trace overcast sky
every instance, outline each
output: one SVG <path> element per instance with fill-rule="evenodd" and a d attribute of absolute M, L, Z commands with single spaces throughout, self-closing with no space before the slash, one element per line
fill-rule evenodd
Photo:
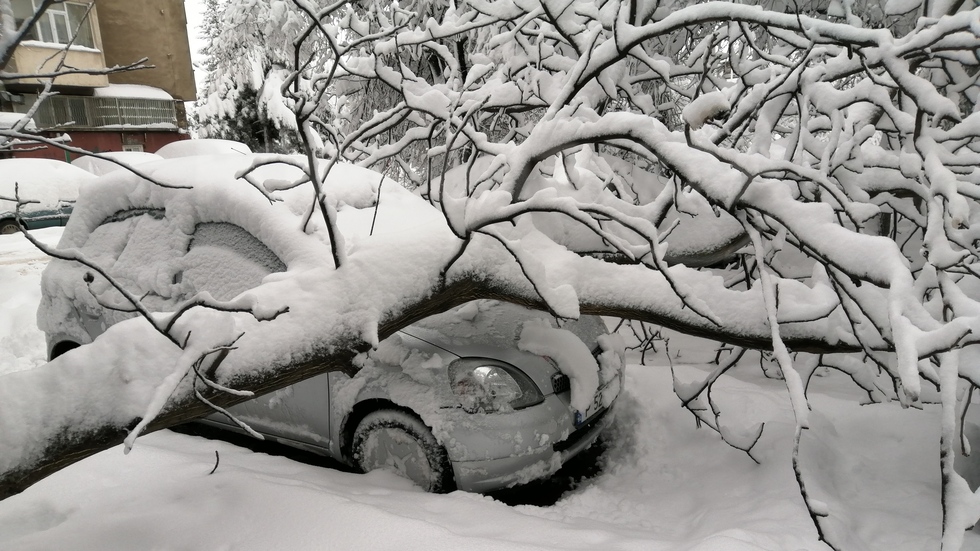
<path fill-rule="evenodd" d="M 204 47 L 205 43 L 201 38 L 199 30 L 202 18 L 204 6 L 204 0 L 184 0 L 185 9 L 187 22 L 188 36 L 192 59 L 195 66 L 195 74 L 199 94 L 202 88 L 204 76 L 202 70 L 200 50 Z"/>

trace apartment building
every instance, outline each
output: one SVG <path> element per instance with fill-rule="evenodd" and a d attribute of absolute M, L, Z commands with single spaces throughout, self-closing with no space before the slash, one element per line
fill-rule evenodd
<path fill-rule="evenodd" d="M 0 86 L 0 113 L 27 113 L 37 102 L 46 80 L 44 75 L 72 68 L 91 70 L 101 74 L 63 74 L 53 81 L 52 91 L 57 93 L 39 104 L 33 116 L 33 125 L 41 135 L 90 151 L 155 151 L 167 143 L 187 138 L 187 121 L 183 102 L 195 100 L 196 93 L 183 0 L 72 0 L 49 7 L 32 29 L 30 37 L 19 45 L 4 72 L 35 77 L 3 80 Z M 77 156 L 56 147 L 24 144 L 14 149 L 14 157 L 39 157 L 71 160 Z M 18 23 L 33 13 L 40 0 L 11 0 Z M 107 68 L 127 66 L 142 60 L 152 68 L 106 73 Z M 13 116 L 0 117 L 0 125 Z"/>

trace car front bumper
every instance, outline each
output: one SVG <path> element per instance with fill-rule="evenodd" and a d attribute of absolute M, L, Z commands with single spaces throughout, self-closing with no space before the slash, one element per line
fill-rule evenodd
<path fill-rule="evenodd" d="M 460 490 L 476 492 L 486 492 L 525 483 L 552 475 L 561 468 L 563 464 L 594 444 L 604 429 L 612 423 L 614 416 L 614 405 L 611 406 L 593 416 L 565 438 L 554 443 L 527 450 L 523 453 L 499 458 L 452 461 L 457 486 Z"/>

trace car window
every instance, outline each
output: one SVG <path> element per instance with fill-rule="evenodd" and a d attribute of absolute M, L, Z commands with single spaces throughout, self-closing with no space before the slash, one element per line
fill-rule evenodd
<path fill-rule="evenodd" d="M 171 311 L 177 304 L 201 291 L 208 291 L 216 300 L 228 300 L 260 284 L 263 278 L 271 273 L 285 271 L 286 266 L 270 249 L 241 227 L 228 223 L 203 223 L 197 225 L 192 236 L 175 230 L 172 222 L 164 216 L 164 211 L 155 209 L 135 209 L 117 213 L 108 218 L 91 233 L 83 247 L 83 252 L 132 293 L 141 297 L 145 306 L 154 311 Z M 124 298 L 103 279 L 97 276 L 90 287 L 101 304 L 111 307 L 103 313 L 110 325 L 134 315 L 116 308 L 130 309 Z"/>
<path fill-rule="evenodd" d="M 82 248 L 85 255 L 109 273 L 117 282 L 137 296 L 142 296 L 144 305 L 153 310 L 165 311 L 171 308 L 174 298 L 174 265 L 186 249 L 189 236 L 172 230 L 161 210 L 136 209 L 117 213 L 108 218 L 91 233 Z M 90 288 L 101 304 L 112 307 L 105 312 L 106 320 L 112 324 L 132 316 L 132 312 L 122 312 L 115 309 L 131 310 L 125 299 L 102 278 L 96 276 Z"/>
<path fill-rule="evenodd" d="M 188 297 L 200 291 L 206 291 L 219 300 L 230 300 L 241 293 L 259 285 L 264 277 L 272 273 L 285 271 L 286 266 L 276 255 L 255 237 L 239 226 L 228 223 L 202 223 L 197 226 L 187 252 L 180 263 L 183 268 L 180 278 L 181 292 Z"/>
<path fill-rule="evenodd" d="M 83 249 L 87 257 L 105 268 L 111 267 L 122 252 L 137 221 L 136 216 L 104 223 L 96 228 L 89 236 Z"/>
<path fill-rule="evenodd" d="M 164 217 L 164 211 L 156 209 L 134 209 L 118 212 L 108 217 L 96 228 L 89 235 L 82 249 L 86 256 L 104 268 L 111 271 L 114 265 L 128 247 L 136 229 L 144 218 L 148 218 L 158 223 L 150 222 L 150 226 L 159 226 Z M 145 229 L 140 231 L 141 241 L 145 247 L 147 233 L 156 233 Z M 135 253 L 135 248 L 127 256 L 131 261 Z"/>
<path fill-rule="evenodd" d="M 167 299 L 173 295 L 173 266 L 179 259 L 186 247 L 187 236 L 179 232 L 174 232 L 168 220 L 149 215 L 134 216 L 135 222 L 123 249 L 108 272 L 117 278 L 122 284 L 143 294 L 149 293 Z"/>

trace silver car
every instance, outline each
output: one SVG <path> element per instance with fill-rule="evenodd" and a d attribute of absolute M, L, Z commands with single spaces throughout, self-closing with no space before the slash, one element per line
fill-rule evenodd
<path fill-rule="evenodd" d="M 381 468 L 392 469 L 430 491 L 490 491 L 551 475 L 567 460 L 592 445 L 609 422 L 622 385 L 622 349 L 599 318 L 586 316 L 563 325 L 561 334 L 577 336 L 578 363 L 591 367 L 599 380 L 588 387 L 595 395 L 577 397 L 572 408 L 573 373 L 563 372 L 560 358 L 543 357 L 520 349 L 523 329 L 531 325 L 556 331 L 554 320 L 543 313 L 496 301 L 475 301 L 412 325 L 380 343 L 378 348 L 360 360 L 356 377 L 337 372 L 321 375 L 230 408 L 231 415 L 267 438 L 334 458 L 366 471 Z M 61 242 L 73 244 L 89 257 L 98 259 L 152 309 L 165 312 L 189 293 L 206 290 L 219 300 L 228 300 L 259 285 L 269 276 L 290 268 L 269 246 L 244 227 L 221 220 L 196 223 L 190 236 L 182 233 L 187 226 L 167 220 L 171 210 L 153 202 L 154 194 L 144 194 L 145 204 L 127 204 L 125 208 L 94 222 L 83 196 Z M 42 279 L 42 299 L 38 314 L 39 326 L 46 332 L 49 358 L 92 341 L 111 325 L 132 316 L 79 291 L 86 267 L 53 259 Z M 239 425 L 217 413 L 204 422 L 240 431 Z M 248 270 L 228 271 L 227 258 L 247 259 Z M 163 277 L 167 292 L 143 287 L 157 285 Z M 244 193 L 255 192 L 239 181 Z M 116 173 L 115 178 L 139 178 Z M 143 278 L 148 268 L 155 278 Z"/>

